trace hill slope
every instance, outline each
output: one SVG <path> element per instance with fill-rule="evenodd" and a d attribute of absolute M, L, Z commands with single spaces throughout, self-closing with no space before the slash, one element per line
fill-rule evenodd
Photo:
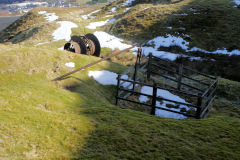
<path fill-rule="evenodd" d="M 93 30 L 85 28 L 89 23 L 107 19 L 104 12 L 100 12 L 98 18 L 84 20 L 82 16 L 95 10 L 94 5 L 93 8 L 73 9 L 74 8 L 65 9 L 37 8 L 22 18 L 22 21 L 18 21 L 2 33 L 7 40 L 17 44 L 0 45 L 0 155 L 0 159 L 127 159 L 239 159 L 240 155 L 239 147 L 240 135 L 240 112 L 238 108 L 240 104 L 240 83 L 235 81 L 220 79 L 216 100 L 208 118 L 203 120 L 189 119 L 170 119 L 153 116 L 140 112 L 127 109 L 121 109 L 114 105 L 115 85 L 103 86 L 88 76 L 89 70 L 108 70 L 116 73 L 120 73 L 126 70 L 126 66 L 108 61 L 99 64 L 77 73 L 61 81 L 55 82 L 50 81 L 55 77 L 72 70 L 64 65 L 70 62 L 75 62 L 75 68 L 83 66 L 99 59 L 98 58 L 61 51 L 57 48 L 64 46 L 65 40 L 54 41 L 52 34 L 59 26 L 57 22 L 49 22 L 44 19 L 44 16 L 37 13 L 44 10 L 50 13 L 55 12 L 61 21 L 71 21 L 77 24 L 78 28 L 72 28 L 73 34 L 82 34 L 104 29 L 100 28 Z M 26 30 L 31 30 L 36 27 L 40 28 L 31 36 L 25 36 Z M 113 51 L 105 47 L 102 51 L 102 55 L 107 55 Z M 120 56 L 116 61 L 129 61 Z M 132 55 L 127 54 L 129 59 Z"/>

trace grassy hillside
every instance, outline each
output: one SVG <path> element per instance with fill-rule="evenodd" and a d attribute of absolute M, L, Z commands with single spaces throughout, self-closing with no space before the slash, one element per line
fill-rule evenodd
<path fill-rule="evenodd" d="M 153 116 L 129 109 L 122 109 L 114 105 L 116 88 L 112 86 L 103 86 L 87 75 L 90 70 L 107 70 L 117 73 L 121 73 L 127 69 L 126 65 L 131 64 L 134 60 L 133 56 L 122 57 L 120 56 L 112 60 L 117 62 L 121 61 L 121 64 L 108 61 L 103 62 L 73 75 L 61 81 L 54 82 L 50 81 L 55 77 L 72 70 L 64 65 L 68 62 L 74 62 L 77 68 L 98 60 L 98 58 L 57 50 L 66 42 L 62 41 L 51 42 L 40 46 L 34 46 L 39 43 L 53 40 L 51 34 L 57 27 L 56 22 L 48 23 L 42 15 L 36 13 L 41 10 L 46 10 L 50 13 L 54 12 L 59 16 L 59 20 L 68 20 L 75 23 L 80 27 L 73 29 L 73 34 L 84 34 L 95 30 L 84 29 L 88 23 L 94 21 L 105 20 L 104 10 L 99 15 L 98 19 L 84 21 L 80 16 L 95 10 L 96 6 L 85 8 L 65 8 L 61 9 L 41 8 L 35 9 L 1 33 L 1 41 L 9 41 L 17 44 L 0 45 L 0 159 L 91 159 L 188 159 L 239 159 L 240 123 L 240 82 L 220 78 L 216 99 L 208 117 L 204 120 L 188 119 L 170 119 Z M 102 49 L 102 57 L 113 52 L 109 49 Z M 35 27 L 39 28 L 33 35 L 27 36 L 30 31 Z M 9 35 L 13 35 L 9 40 Z"/>
<path fill-rule="evenodd" d="M 240 39 L 239 41 L 240 32 L 239 27 L 240 23 L 238 20 L 240 17 L 240 10 L 236 6 L 234 9 L 234 3 L 229 0 L 205 0 L 201 1 L 195 0 L 184 0 L 180 1 L 168 1 L 167 5 L 164 1 L 160 1 L 156 4 L 154 4 L 150 1 L 134 1 L 133 4 L 134 7 L 127 12 L 121 12 L 127 7 L 119 5 L 118 10 L 118 16 L 120 19 L 113 24 L 114 27 L 109 27 L 109 30 L 113 33 L 128 39 L 141 42 L 152 39 L 158 36 L 165 36 L 167 33 L 175 36 L 180 36 L 190 42 L 190 47 L 198 47 L 210 51 L 214 51 L 219 48 L 220 49 L 226 48 L 229 50 L 239 49 Z M 114 6 L 118 6 L 118 4 L 122 2 L 117 1 L 104 8 L 106 10 Z M 192 37 L 184 37 L 184 35 L 189 35 Z M 167 28 L 172 26 L 172 29 Z"/>
<path fill-rule="evenodd" d="M 51 82 L 50 80 L 58 75 L 66 72 L 69 70 L 63 65 L 67 62 L 75 62 L 78 68 L 97 59 L 97 58 L 44 48 L 36 47 L 26 47 L 15 45 L 11 47 L 0 45 L 1 50 L 0 53 L 1 70 L 0 87 L 1 93 L 0 126 L 0 158 L 5 159 L 123 159 L 193 159 L 238 159 L 240 155 L 239 149 L 239 132 L 240 130 L 239 111 L 232 106 L 227 102 L 225 102 L 225 107 L 215 108 L 209 118 L 202 120 L 196 120 L 192 119 L 184 120 L 169 119 L 151 116 L 143 113 L 130 110 L 123 110 L 113 105 L 115 91 L 115 87 L 111 86 L 102 86 L 87 76 L 88 70 L 80 72 L 61 82 Z M 109 62 L 104 62 L 88 69 L 90 70 L 100 70 L 105 69 L 119 73 L 126 69 L 125 67 Z M 234 91 L 235 87 L 230 85 L 235 83 L 239 86 L 237 82 L 228 82 L 222 86 L 233 88 L 234 93 L 230 90 L 230 94 L 221 87 L 218 94 L 227 97 L 234 98 L 231 94 L 235 95 L 239 90 Z M 238 95 L 236 100 L 240 100 Z"/>

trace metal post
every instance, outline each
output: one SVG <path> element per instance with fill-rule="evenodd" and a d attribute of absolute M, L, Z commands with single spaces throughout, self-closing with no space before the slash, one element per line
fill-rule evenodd
<path fill-rule="evenodd" d="M 119 74 L 117 78 L 117 87 L 116 96 L 116 100 L 115 104 L 118 105 L 118 100 L 119 102 L 118 98 L 119 94 L 120 82 L 121 75 Z"/>
<path fill-rule="evenodd" d="M 152 106 L 151 115 L 155 115 L 156 108 L 156 104 L 157 90 L 157 86 L 154 82 L 153 88 L 153 92 L 152 95 L 153 95 L 152 102 Z"/>

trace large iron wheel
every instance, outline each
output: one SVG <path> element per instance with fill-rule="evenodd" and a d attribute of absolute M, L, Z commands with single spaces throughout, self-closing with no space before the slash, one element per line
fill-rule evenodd
<path fill-rule="evenodd" d="M 91 55 L 98 57 L 100 56 L 101 48 L 100 43 L 96 36 L 92 34 L 88 33 L 90 34 L 86 34 L 85 37 L 91 41 L 92 41 L 95 47 L 96 48 L 91 50 L 95 52 Z"/>

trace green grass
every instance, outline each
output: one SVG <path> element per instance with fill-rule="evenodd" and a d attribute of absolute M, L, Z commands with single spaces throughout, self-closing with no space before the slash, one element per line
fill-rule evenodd
<path fill-rule="evenodd" d="M 33 46 L 38 43 L 51 40 L 51 33 L 57 26 L 53 23 L 44 30 L 48 24 L 43 17 L 36 13 L 43 8 L 38 8 L 32 11 L 35 18 L 25 23 L 18 23 L 19 30 L 26 30 L 26 28 L 39 27 L 38 32 L 26 40 L 25 32 L 15 35 L 18 31 L 9 30 L 20 43 L 12 45 L 0 45 L 0 159 L 116 159 L 236 159 L 240 157 L 239 145 L 240 137 L 240 111 L 236 107 L 239 103 L 239 82 L 221 79 L 219 83 L 218 96 L 208 118 L 203 120 L 190 119 L 182 120 L 162 118 L 129 109 L 121 109 L 114 105 L 116 88 L 112 86 L 102 86 L 87 75 L 89 70 L 107 70 L 117 73 L 121 73 L 127 68 L 123 65 L 131 65 L 136 59 L 127 53 L 123 56 L 119 56 L 110 60 L 123 64 L 121 65 L 110 61 L 106 61 L 79 72 L 62 81 L 52 82 L 54 78 L 71 70 L 64 65 L 68 62 L 74 62 L 77 68 L 98 60 L 98 58 L 56 50 L 66 42 L 62 41 L 53 42 L 40 46 Z M 85 34 L 85 32 L 94 32 L 83 28 L 92 20 L 82 21 L 81 15 L 95 10 L 96 6 L 81 9 L 77 8 L 52 9 L 44 8 L 44 10 L 57 13 L 61 20 L 69 20 L 78 24 L 79 28 L 73 30 L 73 34 Z M 102 49 L 102 56 L 108 55 L 113 52 L 108 49 Z M 101 16 L 94 21 L 102 20 Z M 148 7 L 152 4 L 143 4 Z"/>
<path fill-rule="evenodd" d="M 0 140 L 0 155 L 1 159 L 238 159 L 240 155 L 239 149 L 239 135 L 240 127 L 239 118 L 228 114 L 230 109 L 226 107 L 224 112 L 214 111 L 210 118 L 203 120 L 196 120 L 192 119 L 186 120 L 169 119 L 151 116 L 147 114 L 127 109 L 121 109 L 113 105 L 114 101 L 115 90 L 115 86 L 103 86 L 87 76 L 88 70 L 101 70 L 106 69 L 118 73 L 124 71 L 126 67 L 110 62 L 103 62 L 86 70 L 75 74 L 65 80 L 58 82 L 52 82 L 49 80 L 70 70 L 63 65 L 67 62 L 73 61 L 79 67 L 94 61 L 99 58 L 70 53 L 52 48 L 28 47 L 16 45 L 6 46 L 0 44 L 0 71 L 1 75 L 0 80 L 0 107 Z M 55 67 L 56 62 L 60 65 L 57 71 Z M 237 113 L 232 108 L 231 112 Z"/>

